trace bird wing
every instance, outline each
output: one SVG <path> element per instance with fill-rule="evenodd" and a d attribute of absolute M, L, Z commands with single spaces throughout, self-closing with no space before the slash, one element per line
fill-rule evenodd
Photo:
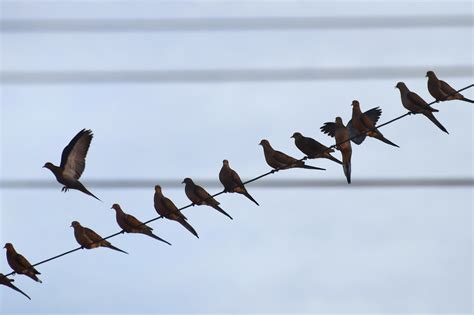
<path fill-rule="evenodd" d="M 28 260 L 22 255 L 17 253 L 16 260 L 22 267 L 26 269 L 30 269 L 30 267 L 32 271 L 38 274 L 40 274 L 33 268 L 31 268 L 32 266 Z"/>
<path fill-rule="evenodd" d="M 168 211 L 175 212 L 173 211 L 178 211 L 177 207 L 176 206 L 169 198 L 164 197 L 162 198 L 164 205 Z"/>
<path fill-rule="evenodd" d="M 152 228 L 145 225 L 143 225 L 143 223 L 133 216 L 129 214 L 125 214 L 125 220 L 127 224 L 134 228 L 138 227 L 139 226 L 147 227 L 148 229 L 152 230 Z"/>
<path fill-rule="evenodd" d="M 86 228 L 84 228 L 86 236 L 93 242 L 95 243 L 101 241 L 103 238 L 98 234 L 94 231 L 92 229 L 84 227 Z"/>
<path fill-rule="evenodd" d="M 279 162 L 285 165 L 290 165 L 295 163 L 299 161 L 296 159 L 280 151 L 275 150 L 273 153 L 273 158 Z"/>
<path fill-rule="evenodd" d="M 359 145 L 365 140 L 366 136 L 366 134 L 359 134 L 358 130 L 353 126 L 352 119 L 348 122 L 347 127 L 349 131 L 349 137 L 352 139 L 350 140 L 358 145 Z"/>
<path fill-rule="evenodd" d="M 423 100 L 420 96 L 415 93 L 410 91 L 407 95 L 407 98 L 416 106 L 422 109 L 428 107 L 428 105 L 425 100 Z"/>
<path fill-rule="evenodd" d="M 382 113 L 382 111 L 379 107 L 375 107 L 363 113 L 363 117 L 365 117 L 369 119 L 373 124 L 375 126 L 379 119 Z"/>
<path fill-rule="evenodd" d="M 232 169 L 230 173 L 232 181 L 235 187 L 240 186 L 242 186 L 242 182 L 238 174 L 233 170 Z"/>
<path fill-rule="evenodd" d="M 458 94 L 455 89 L 450 86 L 449 84 L 442 80 L 440 80 L 440 84 L 441 88 L 442 91 L 449 96 L 453 96 L 457 94 Z"/>
<path fill-rule="evenodd" d="M 196 185 L 194 191 L 197 197 L 202 201 L 207 200 L 205 201 L 210 201 L 211 197 L 210 199 L 211 196 L 205 189 L 200 186 Z"/>
<path fill-rule="evenodd" d="M 326 122 L 321 128 L 320 126 L 320 130 L 324 133 L 332 137 L 336 136 L 335 135 L 335 127 L 336 127 L 334 122 Z"/>
<path fill-rule="evenodd" d="M 61 162 L 60 166 L 63 170 L 64 175 L 75 179 L 79 179 L 83 172 L 85 168 L 85 159 L 91 142 L 93 137 L 92 131 L 90 130 L 83 129 L 76 135 L 64 149 L 62 153 Z"/>

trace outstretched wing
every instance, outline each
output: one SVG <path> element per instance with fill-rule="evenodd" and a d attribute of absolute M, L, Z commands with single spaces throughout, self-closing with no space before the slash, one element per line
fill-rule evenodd
<path fill-rule="evenodd" d="M 364 115 L 372 121 L 375 126 L 377 123 L 382 113 L 382 111 L 379 107 L 375 107 L 365 112 Z"/>
<path fill-rule="evenodd" d="M 347 127 L 349 131 L 349 136 L 351 139 L 351 141 L 358 145 L 359 145 L 365 140 L 366 136 L 366 134 L 359 134 L 358 130 L 353 126 L 352 119 L 348 122 Z"/>
<path fill-rule="evenodd" d="M 63 175 L 70 178 L 79 179 L 83 172 L 85 168 L 85 159 L 91 142 L 93 137 L 92 131 L 90 130 L 83 129 L 76 135 L 64 149 L 62 153 L 61 162 L 60 166 L 63 170 Z"/>
<path fill-rule="evenodd" d="M 320 130 L 324 133 L 332 137 L 335 137 L 335 132 L 336 126 L 334 122 L 326 122 L 321 128 L 320 126 Z"/>

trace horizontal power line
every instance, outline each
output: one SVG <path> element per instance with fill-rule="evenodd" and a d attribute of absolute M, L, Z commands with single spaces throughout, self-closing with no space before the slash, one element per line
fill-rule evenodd
<path fill-rule="evenodd" d="M 19 33 L 54 32 L 164 32 L 189 31 L 193 32 L 200 31 L 262 31 L 313 30 L 382 29 L 393 28 L 397 29 L 416 28 L 467 27 L 472 27 L 473 21 L 473 15 L 438 15 L 416 16 L 332 16 L 310 17 L 233 17 L 211 18 L 171 18 L 149 19 L 5 19 L 0 22 L 1 32 Z"/>
<path fill-rule="evenodd" d="M 410 187 L 474 187 L 474 178 L 456 177 L 450 178 L 398 178 L 356 179 L 351 183 L 350 187 L 369 188 Z M 184 185 L 180 179 L 128 179 L 116 180 L 110 179 L 108 180 L 83 180 L 87 187 L 109 189 L 119 188 L 134 189 L 152 189 L 157 184 L 167 188 L 184 189 Z M 348 187 L 345 179 L 290 179 L 282 180 L 274 179 L 251 184 L 256 188 L 327 188 Z M 54 181 L 48 180 L 2 180 L 0 183 L 0 189 L 57 189 L 61 186 Z M 222 188 L 222 184 L 218 180 L 208 179 L 194 179 L 195 182 L 207 188 Z"/>
<path fill-rule="evenodd" d="M 6 71 L 0 72 L 0 84 L 13 85 L 42 84 L 103 84 L 118 83 L 122 84 L 139 83 L 215 83 L 238 82 L 263 82 L 296 81 L 341 80 L 362 80 L 385 79 L 398 80 L 412 78 L 425 79 L 426 70 L 433 70 L 443 74 L 443 77 L 473 77 L 474 65 L 454 65 L 450 66 L 405 66 L 383 67 L 345 67 L 323 68 L 297 68 L 275 69 L 244 69 L 194 70 L 190 69 L 182 70 L 136 70 L 86 71 Z"/>

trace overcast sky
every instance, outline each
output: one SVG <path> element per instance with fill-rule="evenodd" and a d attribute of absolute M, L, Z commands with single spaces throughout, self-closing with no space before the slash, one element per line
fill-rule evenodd
<path fill-rule="evenodd" d="M 32 296 L 32 302 L 8 288 L 0 287 L 0 314 L 161 313 L 472 313 L 472 188 L 429 188 L 358 189 L 348 185 L 341 188 L 265 189 L 248 186 L 248 190 L 262 206 L 258 207 L 241 195 L 220 195 L 221 206 L 234 217 L 233 221 L 209 207 L 195 207 L 184 212 L 200 235 L 199 241 L 177 223 L 161 220 L 150 224 L 158 235 L 174 244 L 170 247 L 142 235 L 119 235 L 110 242 L 131 254 L 126 255 L 104 248 L 80 251 L 40 266 L 42 285 L 24 276 L 14 276 L 16 285 Z M 337 116 L 350 120 L 352 99 L 358 99 L 365 110 L 379 105 L 383 110 L 381 123 L 404 113 L 396 83 L 402 81 L 428 101 L 432 100 L 426 88 L 425 71 L 417 79 L 351 80 L 186 84 L 2 85 L 1 95 L 1 179 L 27 179 L 56 181 L 51 173 L 41 167 L 47 160 L 58 165 L 64 147 L 81 128 L 92 128 L 94 135 L 82 180 L 85 186 L 90 179 L 149 179 L 172 178 L 181 183 L 183 177 L 217 179 L 223 158 L 245 179 L 268 171 L 259 142 L 264 137 L 277 149 L 301 158 L 290 137 L 296 130 L 329 145 L 335 140 L 319 132 L 319 126 Z M 190 69 L 421 66 L 436 71 L 436 66 L 472 65 L 474 56 L 472 27 L 403 29 L 108 33 L 2 33 L 1 71 L 152 69 Z M 375 2 L 307 1 L 73 1 L 2 1 L 2 18 L 129 18 L 291 16 L 360 16 L 472 14 L 472 2 L 432 1 Z M 74 219 L 104 236 L 119 231 L 111 205 L 119 202 L 124 210 L 143 220 L 154 218 L 153 185 L 146 189 L 108 189 L 89 187 L 104 203 L 72 190 L 64 194 L 59 183 L 55 189 L 35 190 L 1 190 L 0 242 L 10 242 L 33 263 L 77 247 L 70 224 Z M 435 115 L 451 133 L 447 136 L 423 116 L 410 116 L 380 130 L 387 138 L 400 145 L 400 150 L 370 138 L 360 146 L 353 145 L 352 176 L 354 184 L 360 178 L 473 178 L 473 104 L 457 101 L 435 105 L 441 111 Z M 338 179 L 345 183 L 342 167 L 328 160 L 316 160 L 308 162 L 328 171 L 290 170 L 263 179 Z M 189 204 L 183 189 L 162 188 L 178 207 Z M 473 77 L 451 77 L 437 73 L 457 89 L 473 83 Z M 0 273 L 11 272 L 2 252 Z M 463 94 L 474 99 L 472 89 Z"/>

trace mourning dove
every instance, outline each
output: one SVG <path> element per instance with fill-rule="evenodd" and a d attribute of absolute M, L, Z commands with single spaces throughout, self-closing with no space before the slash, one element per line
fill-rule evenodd
<path fill-rule="evenodd" d="M 223 160 L 223 165 L 220 171 L 219 176 L 220 181 L 224 187 L 224 191 L 232 193 L 234 192 L 242 194 L 252 201 L 257 205 L 259 205 L 257 201 L 248 193 L 241 180 L 238 174 L 234 170 L 230 168 L 228 160 Z"/>
<path fill-rule="evenodd" d="M 173 202 L 168 198 L 163 195 L 162 191 L 161 186 L 157 185 L 155 186 L 154 203 L 154 207 L 158 214 L 170 220 L 173 220 L 178 222 L 190 232 L 198 238 L 199 238 L 198 234 L 192 226 L 187 222 L 187 218 L 181 213 Z"/>
<path fill-rule="evenodd" d="M 421 113 L 429 119 L 439 128 L 444 132 L 448 133 L 445 127 L 434 117 L 433 112 L 438 112 L 438 110 L 433 108 L 426 103 L 420 96 L 415 93 L 410 91 L 406 85 L 402 82 L 398 82 L 396 86 L 400 91 L 402 104 L 407 109 L 411 112 L 415 114 Z"/>
<path fill-rule="evenodd" d="M 298 160 L 282 152 L 273 149 L 268 140 L 264 139 L 258 144 L 263 147 L 264 155 L 266 161 L 268 165 L 274 169 L 278 169 L 280 170 L 294 168 L 300 168 L 318 170 L 325 170 L 324 168 L 320 168 L 307 165 L 302 160 Z"/>
<path fill-rule="evenodd" d="M 144 224 L 133 216 L 124 212 L 118 204 L 113 204 L 111 208 L 116 211 L 116 220 L 118 224 L 124 232 L 131 233 L 139 233 L 147 235 L 155 239 L 163 242 L 169 245 L 172 244 L 152 233 L 152 228 Z"/>
<path fill-rule="evenodd" d="M 442 80 L 439 80 L 436 75 L 433 71 L 428 71 L 426 75 L 428 78 L 428 82 L 427 82 L 429 93 L 435 98 L 437 102 L 442 101 L 456 100 L 460 100 L 471 103 L 474 103 L 474 101 L 465 97 L 454 89 L 449 84 Z"/>
<path fill-rule="evenodd" d="M 48 162 L 42 167 L 49 169 L 55 176 L 58 182 L 65 186 L 61 190 L 65 192 L 71 189 L 75 189 L 93 197 L 99 201 L 101 200 L 87 190 L 79 180 L 85 168 L 85 160 L 93 135 L 91 130 L 82 129 L 63 150 L 61 158 L 61 162 L 59 167 Z"/>
<path fill-rule="evenodd" d="M 341 161 L 329 154 L 335 151 L 327 147 L 312 138 L 303 136 L 300 132 L 295 132 L 292 136 L 295 140 L 295 144 L 299 150 L 305 154 L 309 159 L 324 158 L 329 159 L 337 163 L 342 165 Z"/>
<path fill-rule="evenodd" d="M 25 257 L 20 254 L 18 254 L 11 243 L 6 243 L 4 247 L 6 249 L 6 253 L 7 261 L 10 267 L 18 274 L 23 274 L 40 283 L 43 282 L 36 276 L 41 274 L 33 267 Z"/>
<path fill-rule="evenodd" d="M 225 215 L 231 219 L 234 219 L 220 207 L 219 208 L 220 203 L 211 196 L 205 189 L 198 185 L 194 183 L 191 178 L 186 178 L 181 182 L 185 184 L 185 192 L 190 201 L 194 204 L 199 205 L 206 205 L 211 207 L 215 209 Z"/>
<path fill-rule="evenodd" d="M 377 107 L 370 110 L 364 113 L 361 112 L 359 101 L 355 100 L 352 103 L 353 110 L 352 111 L 352 120 L 347 124 L 351 123 L 356 130 L 359 135 L 366 135 L 377 139 L 392 146 L 399 147 L 399 146 L 384 137 L 383 135 L 375 126 L 381 114 L 382 110 Z M 357 144 L 361 144 L 356 142 L 355 142 Z M 354 142 L 354 139 L 351 140 Z"/>
<path fill-rule="evenodd" d="M 82 247 L 87 249 L 91 249 L 99 247 L 106 247 L 123 253 L 128 254 L 128 253 L 114 246 L 90 228 L 84 227 L 77 221 L 73 221 L 70 226 L 74 228 L 74 235 L 76 240 Z"/>
<path fill-rule="evenodd" d="M 4 285 L 20 293 L 26 297 L 31 300 L 31 298 L 25 293 L 14 285 L 11 283 L 15 281 L 12 279 L 7 278 L 4 274 L 0 273 L 0 284 L 3 285 Z"/>
<path fill-rule="evenodd" d="M 342 119 L 336 116 L 335 123 L 329 122 L 325 123 L 320 129 L 325 133 L 332 137 L 335 137 L 336 143 L 336 149 L 340 150 L 342 155 L 343 167 L 344 173 L 346 177 L 349 184 L 351 183 L 351 159 L 352 151 L 349 132 L 348 128 L 344 125 Z"/>

